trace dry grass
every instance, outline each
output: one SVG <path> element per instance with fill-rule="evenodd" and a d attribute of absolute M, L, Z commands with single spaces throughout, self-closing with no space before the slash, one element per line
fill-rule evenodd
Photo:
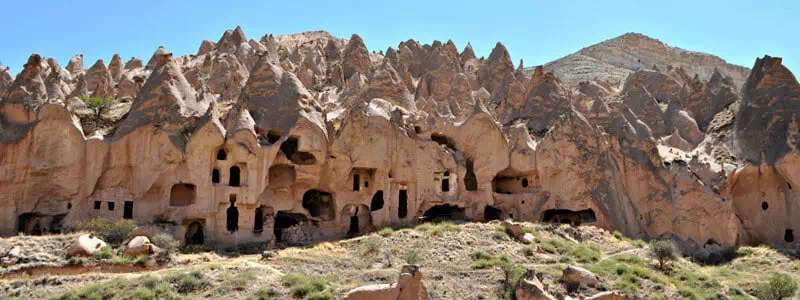
<path fill-rule="evenodd" d="M 699 299 L 723 294 L 732 299 L 743 299 L 776 272 L 791 274 L 796 281 L 800 272 L 800 263 L 768 247 L 741 247 L 734 261 L 718 266 L 701 266 L 681 257 L 664 270 L 658 269 L 657 262 L 647 258 L 647 244 L 591 227 L 572 228 L 529 225 L 524 227 L 536 237 L 536 244 L 525 245 L 510 239 L 498 238 L 495 224 L 468 223 L 464 224 L 440 223 L 422 225 L 415 228 L 396 229 L 389 235 L 373 234 L 336 242 L 328 242 L 305 248 L 291 248 L 280 250 L 276 258 L 264 261 L 257 255 L 248 255 L 235 258 L 224 258 L 212 253 L 181 255 L 178 266 L 145 274 L 103 274 L 108 277 L 97 284 L 122 279 L 135 282 L 148 275 L 163 278 L 185 277 L 193 271 L 201 272 L 207 285 L 187 279 L 186 288 L 179 292 L 177 283 L 168 280 L 177 295 L 198 298 L 221 299 L 241 298 L 262 299 L 284 299 L 298 296 L 322 299 L 339 297 L 352 288 L 371 284 L 395 282 L 402 264 L 412 260 L 420 266 L 426 286 L 434 299 L 494 299 L 507 297 L 505 269 L 532 269 L 541 273 L 550 293 L 560 298 L 568 293 L 558 279 L 562 270 L 569 264 L 584 267 L 596 273 L 602 279 L 597 288 L 582 287 L 571 296 L 590 296 L 604 289 L 617 289 L 654 299 L 694 298 Z M 21 285 L 33 287 L 24 295 L 34 298 L 44 298 L 87 287 L 87 280 L 63 277 L 62 284 L 43 288 L 34 284 L 35 278 Z M 0 298 L 11 296 L 4 287 L 12 283 L 0 281 Z M 567 234 L 583 242 L 576 243 L 563 238 Z M 313 283 L 308 286 L 300 281 Z"/>

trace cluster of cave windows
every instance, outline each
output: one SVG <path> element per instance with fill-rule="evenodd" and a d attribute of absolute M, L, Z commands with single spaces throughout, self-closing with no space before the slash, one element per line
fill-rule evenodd
<path fill-rule="evenodd" d="M 514 194 L 527 193 L 532 189 L 537 188 L 536 183 L 538 179 L 538 175 L 534 174 L 529 175 L 517 175 L 509 176 L 497 175 L 492 181 L 492 186 L 495 193 L 502 194 Z"/>
<path fill-rule="evenodd" d="M 133 219 L 133 201 L 123 201 L 123 219 Z M 116 201 L 106 201 L 106 211 L 115 211 L 116 205 Z M 94 210 L 102 210 L 103 205 L 103 201 L 97 200 L 93 202 L 93 206 Z M 67 205 L 69 210 L 71 207 L 71 203 Z"/>
<path fill-rule="evenodd" d="M 564 209 L 547 209 L 542 215 L 542 222 L 561 224 L 568 224 L 576 226 L 593 223 L 597 221 L 595 213 L 592 209 L 590 209 L 575 211 Z"/>
<path fill-rule="evenodd" d="M 351 171 L 352 187 L 352 191 L 361 191 L 365 188 L 369 188 L 369 182 L 373 177 L 375 169 L 365 168 L 355 168 Z"/>
<path fill-rule="evenodd" d="M 241 176 L 242 178 L 241 169 L 239 166 L 231 166 L 229 169 L 229 180 L 228 185 L 234 187 L 240 187 L 242 184 Z M 221 171 L 217 168 L 213 168 L 211 175 L 211 179 L 212 183 L 217 184 L 221 182 Z M 227 152 L 223 149 L 219 149 L 216 155 L 216 159 L 222 161 L 227 160 Z"/>

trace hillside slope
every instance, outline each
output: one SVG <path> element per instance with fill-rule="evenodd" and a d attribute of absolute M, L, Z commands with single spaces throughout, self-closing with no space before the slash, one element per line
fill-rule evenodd
<path fill-rule="evenodd" d="M 639 33 L 628 33 L 582 49 L 572 54 L 548 63 L 543 67 L 547 70 L 552 70 L 562 81 L 575 86 L 578 82 L 594 79 L 606 80 L 618 83 L 624 83 L 626 77 L 638 70 L 645 69 L 650 69 L 655 65 L 659 68 L 666 68 L 667 66 L 682 67 L 691 75 L 698 74 L 701 80 L 709 80 L 715 68 L 719 69 L 722 73 L 732 77 L 737 87 L 741 87 L 749 74 L 750 69 L 742 66 L 730 64 L 715 55 L 672 47 L 658 40 Z M 527 68 L 528 73 L 532 73 L 534 68 Z"/>

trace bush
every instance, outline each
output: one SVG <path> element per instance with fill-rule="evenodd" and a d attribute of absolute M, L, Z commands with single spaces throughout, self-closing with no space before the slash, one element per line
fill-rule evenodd
<path fill-rule="evenodd" d="M 522 249 L 522 254 L 525 256 L 532 256 L 534 255 L 534 251 L 532 247 L 526 247 Z"/>
<path fill-rule="evenodd" d="M 775 274 L 770 277 L 768 282 L 761 285 L 755 290 L 755 294 L 761 299 L 766 300 L 773 300 L 786 299 L 794 296 L 798 288 L 798 283 L 792 279 L 791 275 L 785 274 Z"/>
<path fill-rule="evenodd" d="M 377 234 L 383 237 L 387 237 L 391 236 L 394 232 L 394 231 L 392 228 L 388 227 L 384 227 L 377 232 Z"/>
<path fill-rule="evenodd" d="M 677 247 L 673 241 L 669 240 L 654 240 L 650 245 L 649 256 L 659 261 L 659 269 L 663 269 L 666 264 L 676 259 L 678 251 Z"/>
<path fill-rule="evenodd" d="M 600 250 L 595 246 L 580 245 L 570 250 L 570 255 L 576 258 L 577 261 L 581 263 L 587 263 L 596 262 L 600 260 L 601 254 Z"/>
<path fill-rule="evenodd" d="M 411 251 L 407 253 L 405 261 L 406 261 L 406 264 L 415 265 L 419 263 L 421 261 L 416 251 Z"/>
<path fill-rule="evenodd" d="M 525 267 L 521 265 L 514 264 L 510 262 L 506 262 L 501 265 L 501 267 L 504 273 L 504 277 L 505 299 L 511 300 L 516 298 L 516 290 L 522 277 L 525 273 Z"/>
<path fill-rule="evenodd" d="M 371 255 L 378 254 L 380 249 L 380 244 L 377 239 L 369 238 L 368 238 L 363 241 L 363 248 L 364 246 L 363 255 L 366 256 Z"/>
<path fill-rule="evenodd" d="M 186 294 L 202 290 L 210 285 L 208 281 L 203 277 L 205 277 L 203 273 L 199 271 L 194 271 L 187 273 L 183 273 L 179 275 L 170 277 L 169 281 L 173 283 L 177 291 L 182 294 Z"/>
<path fill-rule="evenodd" d="M 263 288 L 258 290 L 251 295 L 247 297 L 247 300 L 271 300 L 276 299 L 277 293 L 275 290 L 271 289 L 263 289 Z"/>
<path fill-rule="evenodd" d="M 118 245 L 129 238 L 136 226 L 134 221 L 126 219 L 118 219 L 114 221 L 107 218 L 93 218 L 80 222 L 77 226 L 77 230 L 82 231 L 90 232 L 100 237 L 105 241 L 111 244 Z"/>
<path fill-rule="evenodd" d="M 162 233 L 154 236 L 151 240 L 151 243 L 156 246 L 169 253 L 175 253 L 180 245 L 180 242 L 174 239 L 172 235 Z"/>
<path fill-rule="evenodd" d="M 289 287 L 293 296 L 298 298 L 315 299 L 331 299 L 333 296 L 329 288 L 330 283 L 337 279 L 333 276 L 320 276 L 292 273 L 281 276 L 284 286 Z"/>
<path fill-rule="evenodd" d="M 113 252 L 111 248 L 110 247 L 106 246 L 95 252 L 94 255 L 96 259 L 111 259 L 113 256 Z"/>
<path fill-rule="evenodd" d="M 614 238 L 618 239 L 619 240 L 623 240 L 625 239 L 624 235 L 620 232 L 618 231 L 614 231 L 612 234 Z"/>

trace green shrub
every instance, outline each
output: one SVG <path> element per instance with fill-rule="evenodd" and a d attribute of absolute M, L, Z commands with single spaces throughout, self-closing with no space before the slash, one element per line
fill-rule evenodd
<path fill-rule="evenodd" d="M 271 289 L 263 289 L 263 288 L 256 291 L 251 295 L 247 297 L 247 300 L 271 300 L 276 299 L 277 293 L 275 290 Z"/>
<path fill-rule="evenodd" d="M 614 238 L 618 239 L 619 240 L 625 240 L 625 239 L 624 235 L 620 232 L 615 230 L 612 234 Z"/>
<path fill-rule="evenodd" d="M 377 234 L 383 237 L 387 237 L 391 236 L 394 232 L 395 231 L 391 228 L 389 227 L 385 227 L 376 232 L 378 233 Z"/>
<path fill-rule="evenodd" d="M 488 259 L 494 258 L 493 257 L 493 256 L 483 251 L 474 251 L 470 256 L 473 260 Z"/>
<path fill-rule="evenodd" d="M 500 240 L 506 240 L 510 239 L 509 235 L 508 234 L 503 226 L 495 226 L 493 235 L 495 239 Z"/>
<path fill-rule="evenodd" d="M 495 257 L 488 254 L 482 251 L 476 251 L 471 254 L 471 257 L 474 261 L 471 266 L 472 269 L 481 269 L 492 268 L 496 266 L 500 266 L 509 262 L 510 260 L 509 258 L 503 255 Z"/>
<path fill-rule="evenodd" d="M 371 238 L 367 238 L 363 240 L 363 255 L 366 256 L 371 255 L 378 254 L 380 249 L 380 244 L 378 240 Z"/>
<path fill-rule="evenodd" d="M 169 253 L 175 253 L 181 243 L 175 239 L 172 235 L 162 233 L 157 235 L 156 235 L 150 240 L 152 244 L 162 249 Z"/>
<path fill-rule="evenodd" d="M 199 271 L 194 271 L 186 273 L 182 273 L 176 276 L 172 276 L 167 280 L 175 285 L 177 292 L 183 294 L 187 294 L 195 292 L 200 291 L 210 286 L 210 284 L 205 278 L 204 274 Z"/>
<path fill-rule="evenodd" d="M 431 234 L 435 236 L 439 236 L 445 232 L 452 231 L 460 231 L 461 229 L 459 226 L 454 224 L 450 221 L 442 221 L 444 222 L 435 223 L 435 225 L 431 231 Z"/>
<path fill-rule="evenodd" d="M 522 254 L 525 256 L 532 256 L 534 255 L 534 251 L 532 247 L 526 247 L 522 249 Z"/>
<path fill-rule="evenodd" d="M 111 259 L 114 255 L 112 249 L 107 246 L 100 249 L 94 253 L 94 257 L 97 259 Z"/>
<path fill-rule="evenodd" d="M 526 270 L 524 266 L 515 264 L 510 262 L 506 262 L 501 265 L 504 275 L 505 299 L 510 300 L 516 299 L 516 290 L 523 275 L 525 274 Z"/>
<path fill-rule="evenodd" d="M 101 112 L 105 107 L 114 102 L 114 99 L 110 97 L 100 97 L 82 96 L 78 98 L 80 98 L 90 109 L 94 110 L 96 116 L 99 117 Z"/>
<path fill-rule="evenodd" d="M 745 246 L 743 247 L 739 247 L 736 251 L 736 256 L 739 257 L 746 257 L 751 255 L 755 252 L 753 247 L 749 247 Z"/>
<path fill-rule="evenodd" d="M 249 285 L 250 285 L 252 281 L 256 279 L 256 273 L 252 271 L 243 271 L 245 272 L 240 272 L 233 276 L 231 279 L 226 282 L 226 285 L 232 289 L 238 291 L 242 291 L 246 290 Z"/>
<path fill-rule="evenodd" d="M 771 300 L 788 299 L 795 295 L 798 289 L 798 284 L 790 275 L 779 273 L 780 274 L 775 274 L 770 277 L 768 282 L 761 285 L 755 290 L 755 294 L 761 299 L 766 300 Z"/>
<path fill-rule="evenodd" d="M 421 260 L 419 257 L 417 252 L 412 250 L 408 252 L 405 259 L 406 263 L 407 264 L 411 265 L 415 265 L 419 263 Z"/>
<path fill-rule="evenodd" d="M 669 240 L 654 240 L 650 245 L 649 256 L 659 261 L 659 269 L 664 269 L 665 264 L 677 259 L 678 253 L 677 247 L 673 241 Z"/>
<path fill-rule="evenodd" d="M 571 256 L 576 258 L 577 261 L 581 263 L 587 263 L 596 262 L 600 260 L 601 254 L 600 250 L 595 246 L 579 245 L 571 250 L 570 253 Z"/>
<path fill-rule="evenodd" d="M 127 219 L 118 219 L 114 221 L 107 218 L 91 218 L 93 219 L 88 219 L 81 222 L 77 225 L 77 230 L 82 231 L 91 232 L 110 244 L 118 245 L 123 241 L 128 239 L 136 226 L 134 221 Z"/>
<path fill-rule="evenodd" d="M 290 289 L 293 296 L 298 298 L 315 299 L 330 299 L 333 297 L 329 287 L 330 283 L 337 279 L 333 276 L 319 276 L 294 273 L 290 273 L 281 277 L 283 284 Z"/>
<path fill-rule="evenodd" d="M 112 261 L 113 264 L 116 265 L 131 265 L 134 258 L 130 256 L 126 255 L 121 255 L 119 256 L 115 256 Z"/>

